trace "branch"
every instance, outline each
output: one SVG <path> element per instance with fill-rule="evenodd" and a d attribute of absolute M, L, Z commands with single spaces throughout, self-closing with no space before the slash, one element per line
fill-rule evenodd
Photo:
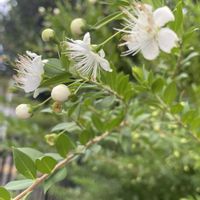
<path fill-rule="evenodd" d="M 36 179 L 33 184 L 16 196 L 13 200 L 20 200 L 35 189 L 36 187 L 42 183 L 52 174 L 59 169 L 65 166 L 78 157 L 77 153 L 69 153 L 66 158 L 58 163 L 51 172 L 50 174 L 44 174 Z M 85 149 L 86 149 L 95 144 L 101 141 L 107 137 L 108 135 L 112 133 L 112 131 L 108 132 L 108 131 L 102 134 L 103 135 L 98 136 L 91 140 L 86 144 L 84 149 L 83 152 L 79 152 L 82 153 L 84 153 Z M 119 128 L 124 126 L 125 122 L 124 121 L 120 124 Z"/>

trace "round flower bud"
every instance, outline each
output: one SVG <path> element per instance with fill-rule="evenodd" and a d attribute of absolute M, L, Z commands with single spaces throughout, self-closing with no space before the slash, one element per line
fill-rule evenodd
<path fill-rule="evenodd" d="M 42 31 L 42 35 L 41 36 L 43 41 L 46 42 L 48 41 L 55 36 L 55 33 L 53 29 L 48 28 Z"/>
<path fill-rule="evenodd" d="M 38 11 L 40 14 L 44 14 L 46 10 L 44 7 L 40 7 L 39 6 Z"/>
<path fill-rule="evenodd" d="M 63 102 L 67 100 L 70 95 L 71 94 L 69 89 L 66 85 L 62 84 L 56 86 L 52 89 L 51 94 L 51 96 L 53 100 L 59 102 Z"/>
<path fill-rule="evenodd" d="M 80 18 L 78 18 L 74 19 L 71 23 L 70 28 L 73 35 L 79 35 L 83 34 L 83 28 L 85 27 L 86 23 L 84 19 Z"/>
<path fill-rule="evenodd" d="M 60 13 L 60 9 L 58 8 L 54 8 L 53 11 L 54 15 L 59 15 Z"/>
<path fill-rule="evenodd" d="M 26 104 L 21 104 L 16 107 L 16 111 L 14 112 L 16 112 L 16 116 L 21 119 L 26 119 L 30 118 L 32 114 L 31 115 L 31 110 L 30 105 Z"/>

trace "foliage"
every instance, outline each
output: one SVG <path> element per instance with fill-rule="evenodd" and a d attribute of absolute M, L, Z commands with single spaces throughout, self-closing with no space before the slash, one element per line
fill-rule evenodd
<path fill-rule="evenodd" d="M 116 31 L 112 28 L 119 28 L 124 16 L 121 10 L 122 6 L 128 5 L 133 1 L 121 0 L 114 1 L 98 1 L 94 4 L 87 1 L 70 2 L 66 1 L 56 1 L 56 6 L 60 12 L 53 15 L 50 9 L 45 12 L 45 23 L 55 31 L 56 37 L 51 41 L 37 45 L 28 44 L 22 47 L 32 48 L 38 53 L 43 52 L 43 56 L 49 60 L 44 67 L 45 73 L 40 88 L 43 94 L 50 96 L 51 89 L 58 84 L 65 84 L 69 87 L 72 94 L 68 100 L 62 104 L 47 98 L 41 104 L 41 95 L 34 100 L 30 98 L 23 101 L 31 103 L 33 110 L 33 116 L 30 122 L 17 120 L 13 116 L 7 119 L 9 125 L 8 147 L 13 146 L 13 153 L 16 167 L 18 171 L 24 178 L 10 183 L 0 188 L 0 199 L 10 199 L 10 192 L 21 190 L 29 188 L 31 184 L 43 182 L 42 187 L 51 194 L 62 200 L 67 199 L 103 199 L 130 200 L 144 199 L 182 200 L 199 199 L 200 158 L 199 153 L 200 132 L 199 89 L 199 47 L 197 43 L 199 36 L 200 3 L 195 1 L 181 1 L 147 0 L 142 2 L 151 4 L 156 8 L 167 5 L 173 10 L 176 20 L 168 25 L 179 35 L 179 45 L 169 54 L 162 53 L 155 61 L 147 61 L 140 55 L 124 57 L 120 55 L 123 48 L 118 46 L 121 35 L 119 34 L 112 38 Z M 87 23 L 84 31 L 90 31 L 92 35 L 92 43 L 101 44 L 111 36 L 111 40 L 103 46 L 107 60 L 111 63 L 112 73 L 101 71 L 96 81 L 73 71 L 73 65 L 65 54 L 65 45 L 66 37 L 82 39 L 83 36 L 74 36 L 70 31 L 70 24 L 73 19 L 83 16 Z M 26 136 L 26 140 L 9 141 L 9 137 L 14 132 L 18 138 Z M 15 101 L 21 102 L 21 98 L 16 97 Z M 25 148 L 20 146 L 30 146 Z"/>

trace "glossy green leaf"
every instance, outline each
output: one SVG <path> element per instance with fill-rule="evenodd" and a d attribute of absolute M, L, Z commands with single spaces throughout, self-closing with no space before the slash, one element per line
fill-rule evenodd
<path fill-rule="evenodd" d="M 75 131 L 80 130 L 80 129 L 75 122 L 66 122 L 58 124 L 54 127 L 53 127 L 51 131 L 53 132 L 58 131 L 66 130 L 67 132 L 71 132 Z"/>
<path fill-rule="evenodd" d="M 46 75 L 53 76 L 54 76 L 63 72 L 62 65 L 59 59 L 55 58 L 50 58 L 52 59 L 48 59 L 48 61 L 45 65 L 44 67 L 46 74 Z"/>
<path fill-rule="evenodd" d="M 37 170 L 45 174 L 46 172 L 47 174 L 51 173 L 52 169 L 54 168 L 57 163 L 57 161 L 53 158 L 49 156 L 45 156 L 41 158 L 36 160 L 36 164 Z"/>
<path fill-rule="evenodd" d="M 46 193 L 52 185 L 53 185 L 58 182 L 62 181 L 67 175 L 67 169 L 65 168 L 62 169 L 57 172 L 58 173 L 53 174 L 45 181 L 43 185 L 44 189 L 44 193 Z"/>
<path fill-rule="evenodd" d="M 177 33 L 178 32 L 182 33 L 183 27 L 183 2 L 184 1 L 180 0 L 179 1 L 176 7 L 175 12 L 175 16 L 174 29 Z"/>
<path fill-rule="evenodd" d="M 181 103 L 178 103 L 178 104 L 171 106 L 171 111 L 174 115 L 175 114 L 179 113 L 183 111 L 184 107 Z"/>
<path fill-rule="evenodd" d="M 18 150 L 22 152 L 28 156 L 34 161 L 39 158 L 43 156 L 44 154 L 41 152 L 35 149 L 27 147 L 22 147 L 24 148 L 18 148 Z"/>
<path fill-rule="evenodd" d="M 50 86 L 58 84 L 65 83 L 69 81 L 69 73 L 65 72 L 62 73 L 58 75 L 54 76 L 53 77 L 48 79 L 41 83 L 43 84 L 39 85 L 42 87 Z"/>
<path fill-rule="evenodd" d="M 63 159 L 58 153 L 46 153 L 43 155 L 47 156 L 50 156 L 51 157 L 57 161 L 59 161 Z"/>
<path fill-rule="evenodd" d="M 8 190 L 14 191 L 21 190 L 25 189 L 32 185 L 32 182 L 33 184 L 34 180 L 29 179 L 25 179 L 23 180 L 19 180 L 10 182 L 5 185 L 5 188 Z"/>
<path fill-rule="evenodd" d="M 16 168 L 20 174 L 24 175 L 26 178 L 31 179 L 35 179 L 36 177 L 36 167 L 32 159 L 24 153 L 16 148 L 13 148 L 14 161 L 15 163 Z"/>
<path fill-rule="evenodd" d="M 175 82 L 172 82 L 168 85 L 167 86 L 164 91 L 163 98 L 165 102 L 165 103 L 170 104 L 176 99 L 177 93 L 177 88 Z"/>
<path fill-rule="evenodd" d="M 153 82 L 151 87 L 153 92 L 156 93 L 160 92 L 163 88 L 165 83 L 163 79 L 164 78 L 159 78 L 161 77 L 157 78 L 158 79 L 154 80 L 154 82 Z"/>
<path fill-rule="evenodd" d="M 133 75 L 136 79 L 139 83 L 140 82 L 144 81 L 144 76 L 142 68 L 137 67 L 133 67 L 132 70 Z"/>
<path fill-rule="evenodd" d="M 64 134 L 60 134 L 57 139 L 55 143 L 56 147 L 56 148 L 58 152 L 62 157 L 66 157 L 70 150 L 74 149 L 75 147 L 74 143 L 71 140 L 67 135 L 63 133 Z"/>
<path fill-rule="evenodd" d="M 93 114 L 92 117 L 92 121 L 95 127 L 98 131 L 103 132 L 104 130 L 104 124 L 101 120 L 100 117 L 95 114 Z"/>
<path fill-rule="evenodd" d="M 194 121 L 192 120 L 198 116 L 198 114 L 196 110 L 191 110 L 187 111 L 187 112 L 183 114 L 182 119 L 183 123 L 188 124 L 190 124 Z"/>
<path fill-rule="evenodd" d="M 197 118 L 196 116 L 190 124 L 190 127 L 194 130 L 196 130 L 200 128 L 200 116 L 197 116 Z"/>
<path fill-rule="evenodd" d="M 92 131 L 86 130 L 82 132 L 79 137 L 79 141 L 82 142 L 80 143 L 84 145 L 85 144 L 91 139 L 94 137 L 94 133 L 93 135 Z"/>

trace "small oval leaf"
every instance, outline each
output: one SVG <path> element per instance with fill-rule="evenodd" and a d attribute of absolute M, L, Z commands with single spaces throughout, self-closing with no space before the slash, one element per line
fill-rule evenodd
<path fill-rule="evenodd" d="M 59 135 L 55 143 L 56 147 L 56 148 L 58 152 L 62 157 L 66 157 L 67 153 L 71 150 L 74 149 L 75 146 L 71 140 L 66 134 L 63 133 Z"/>
<path fill-rule="evenodd" d="M 39 171 L 45 174 L 47 174 L 51 173 L 51 172 L 57 163 L 57 161 L 53 158 L 49 156 L 45 156 L 41 158 L 36 160 L 36 166 L 38 170 Z"/>
<path fill-rule="evenodd" d="M 35 179 L 36 177 L 36 167 L 32 159 L 28 156 L 22 152 L 18 149 L 17 148 L 13 148 L 14 160 L 16 168 L 20 174 L 24 175 L 26 178 Z"/>

